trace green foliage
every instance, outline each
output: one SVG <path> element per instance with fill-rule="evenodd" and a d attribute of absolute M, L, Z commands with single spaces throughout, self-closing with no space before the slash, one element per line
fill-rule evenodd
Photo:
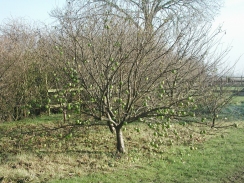
<path fill-rule="evenodd" d="M 82 88 L 83 87 L 79 86 L 79 82 L 77 70 L 76 70 L 72 67 L 71 66 L 71 62 L 67 62 L 65 67 L 63 68 L 64 74 L 62 81 L 58 78 L 62 76 L 57 75 L 59 74 L 54 73 L 56 89 L 52 90 L 52 95 L 50 89 L 51 98 L 53 98 L 53 103 L 52 101 L 53 107 L 54 107 L 58 108 L 61 113 L 63 113 L 63 121 L 66 122 L 71 120 L 71 117 L 74 121 L 73 117 L 78 115 L 78 119 L 74 119 L 79 121 L 79 116 L 82 104 L 82 100 L 80 98 Z"/>

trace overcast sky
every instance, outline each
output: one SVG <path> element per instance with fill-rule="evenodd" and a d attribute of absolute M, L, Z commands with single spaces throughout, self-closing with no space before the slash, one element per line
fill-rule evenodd
<path fill-rule="evenodd" d="M 225 46 L 231 45 L 232 49 L 228 57 L 228 61 L 229 65 L 234 64 L 237 59 L 242 55 L 243 55 L 239 60 L 236 66 L 235 70 L 236 75 L 244 75 L 244 0 L 225 0 L 225 4 L 221 11 L 220 15 L 216 19 L 214 23 L 215 28 L 218 24 L 223 24 L 223 29 L 226 29 L 226 34 L 223 40 L 222 40 Z M 27 20 L 39 21 L 49 23 L 52 21 L 50 18 L 48 13 L 54 8 L 58 6 L 60 7 L 64 5 L 65 0 L 0 0 L 0 24 L 9 19 L 12 19 L 20 17 Z"/>
<path fill-rule="evenodd" d="M 66 0 L 0 0 L 0 23 L 7 20 L 8 19 L 18 18 L 20 17 L 24 19 L 29 21 L 29 20 L 45 22 L 51 22 L 51 20 L 49 16 L 49 12 L 53 9 L 58 6 L 61 7 L 64 5 Z"/>
<path fill-rule="evenodd" d="M 223 39 L 222 41 L 224 42 L 225 46 L 227 46 L 231 45 L 232 48 L 227 58 L 230 65 L 234 63 L 239 59 L 239 61 L 236 65 L 235 70 L 236 75 L 243 75 L 244 77 L 244 0 L 225 0 L 225 2 L 224 6 L 221 10 L 220 14 L 216 19 L 214 23 L 214 27 L 218 25 L 223 24 L 223 29 L 227 30 L 226 31 L 226 34 Z"/>

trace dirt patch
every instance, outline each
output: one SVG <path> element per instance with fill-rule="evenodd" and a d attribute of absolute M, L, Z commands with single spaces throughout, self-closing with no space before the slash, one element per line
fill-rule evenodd
<path fill-rule="evenodd" d="M 227 178 L 222 181 L 225 183 L 243 183 L 244 181 L 244 167 L 241 171 L 237 171 L 236 173 L 232 175 L 227 177 Z"/>

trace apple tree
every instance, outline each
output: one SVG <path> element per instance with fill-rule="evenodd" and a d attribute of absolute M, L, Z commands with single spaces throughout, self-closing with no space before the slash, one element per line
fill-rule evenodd
<path fill-rule="evenodd" d="M 222 74 L 216 74 L 212 79 L 210 90 L 206 92 L 206 95 L 201 103 L 201 109 L 206 112 L 208 116 L 210 116 L 212 121 L 211 124 L 211 128 L 214 128 L 216 124 L 216 120 L 219 118 L 219 114 L 223 108 L 227 106 L 232 100 L 242 89 L 241 87 L 236 87 L 232 85 L 229 85 L 229 84 L 226 77 Z M 228 72 L 224 73 L 228 75 Z"/>
<path fill-rule="evenodd" d="M 199 5 L 203 4 L 211 7 L 208 1 L 153 1 L 110 1 L 103 0 L 84 3 L 80 1 L 69 1 L 64 9 L 56 9 L 50 14 L 57 19 L 58 23 L 55 27 L 55 38 L 53 37 L 56 46 L 62 49 L 59 60 L 60 64 L 60 71 L 71 70 L 76 73 L 77 82 L 75 87 L 79 89 L 80 113 L 92 117 L 94 123 L 105 120 L 111 132 L 116 134 L 118 152 L 124 153 L 125 149 L 122 128 L 127 123 L 139 122 L 163 126 L 169 124 L 171 120 L 182 119 L 187 116 L 195 116 L 194 111 L 197 99 L 205 94 L 213 64 L 221 61 L 222 54 L 212 58 L 213 53 L 209 53 L 210 48 L 216 43 L 216 38 L 223 33 L 219 30 L 211 33 L 211 26 L 208 19 L 204 19 L 201 14 L 206 11 Z M 197 20 L 201 19 L 201 23 L 197 24 Z M 196 11 L 192 11 L 193 6 Z"/>

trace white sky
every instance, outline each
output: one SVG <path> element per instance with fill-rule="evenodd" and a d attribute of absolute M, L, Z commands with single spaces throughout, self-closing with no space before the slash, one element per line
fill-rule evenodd
<path fill-rule="evenodd" d="M 66 0 L 0 0 L 0 23 L 4 22 L 2 21 L 7 21 L 7 19 L 22 18 L 28 21 L 36 21 L 47 22 L 51 22 L 51 20 L 48 13 L 53 9 L 58 6 L 58 7 L 62 7 L 65 4 Z"/>
<path fill-rule="evenodd" d="M 226 34 L 223 39 L 224 46 L 230 46 L 230 44 L 232 48 L 227 58 L 228 58 L 227 62 L 231 65 L 232 65 L 239 59 L 235 67 L 235 75 L 244 75 L 244 0 L 225 0 L 225 2 L 224 6 L 221 10 L 220 14 L 216 19 L 214 23 L 214 27 L 218 25 L 223 24 L 223 29 L 226 30 Z"/>
<path fill-rule="evenodd" d="M 221 11 L 220 15 L 216 19 L 214 23 L 215 28 L 218 24 L 223 24 L 223 27 L 226 31 L 226 35 L 222 41 L 226 46 L 231 45 L 232 49 L 228 57 L 227 56 L 229 65 L 233 65 L 238 58 L 243 55 L 239 60 L 240 61 L 236 64 L 235 73 L 237 75 L 244 75 L 244 0 L 225 0 L 225 4 Z M 1 24 L 9 19 L 19 18 L 20 17 L 25 19 L 28 21 L 30 20 L 43 22 L 48 23 L 52 21 L 48 14 L 51 10 L 57 6 L 63 6 L 66 0 L 0 0 L 0 24 Z"/>

